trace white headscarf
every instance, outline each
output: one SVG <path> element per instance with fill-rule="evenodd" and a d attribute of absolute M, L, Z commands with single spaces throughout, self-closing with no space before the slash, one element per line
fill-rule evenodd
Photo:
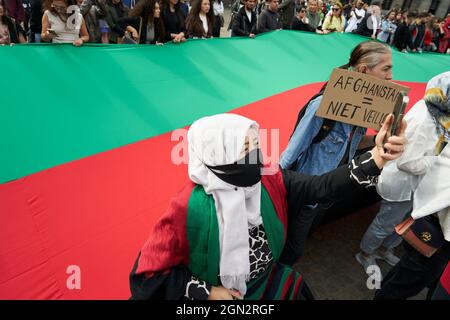
<path fill-rule="evenodd" d="M 249 132 L 256 130 L 256 136 L 260 126 L 256 122 L 241 116 L 233 114 L 222 114 L 201 118 L 192 124 L 188 132 L 189 154 L 189 177 L 195 183 L 203 186 L 206 193 L 213 196 L 215 204 L 219 229 L 220 255 L 220 275 L 222 284 L 225 288 L 238 290 L 242 296 L 246 294 L 246 283 L 249 279 L 250 270 L 249 251 L 249 228 L 262 224 L 262 218 L 260 212 L 261 182 L 246 188 L 233 186 L 217 177 L 206 165 L 215 166 L 231 164 L 242 158 L 241 153 L 244 147 L 245 139 Z"/>
<path fill-rule="evenodd" d="M 428 171 L 424 176 L 414 193 L 414 202 L 412 216 L 415 220 L 429 215 L 437 213 L 446 241 L 450 241 L 450 144 L 447 144 Z M 427 93 L 434 88 L 439 88 L 446 97 L 450 97 L 450 72 L 445 72 L 436 76 L 429 81 L 427 85 Z"/>

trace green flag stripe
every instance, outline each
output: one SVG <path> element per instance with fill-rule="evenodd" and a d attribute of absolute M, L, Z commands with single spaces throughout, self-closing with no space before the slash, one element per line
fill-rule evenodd
<path fill-rule="evenodd" d="M 67 162 L 119 147 L 183 127 L 203 116 L 229 111 L 247 104 L 302 85 L 326 80 L 332 68 L 346 63 L 351 49 L 365 38 L 349 34 L 320 35 L 291 31 L 279 31 L 258 36 L 255 40 L 243 38 L 196 40 L 179 45 L 154 46 L 86 45 L 80 48 L 69 45 L 17 45 L 13 47 L 0 47 L 0 58 L 2 62 L 0 124 L 1 147 L 0 168 L 0 183 L 20 177 Z M 394 78 L 399 80 L 423 82 L 450 67 L 449 55 L 427 54 L 402 54 L 394 51 Z"/>

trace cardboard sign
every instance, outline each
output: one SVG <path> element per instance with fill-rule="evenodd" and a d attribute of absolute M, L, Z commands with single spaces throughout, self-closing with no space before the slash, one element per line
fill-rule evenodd
<path fill-rule="evenodd" d="M 387 116 L 394 111 L 395 106 L 401 92 L 406 95 L 409 92 L 410 88 L 403 86 L 362 73 L 336 68 L 333 72 L 327 85 L 319 108 L 316 113 L 317 116 L 334 120 L 362 127 L 379 130 Z"/>

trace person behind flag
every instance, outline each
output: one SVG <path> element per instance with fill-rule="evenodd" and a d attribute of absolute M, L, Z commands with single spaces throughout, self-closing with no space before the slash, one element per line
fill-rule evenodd
<path fill-rule="evenodd" d="M 0 45 L 10 45 L 16 43 L 22 43 L 26 42 L 26 36 L 24 31 L 18 22 L 8 16 L 7 13 L 5 2 L 4 0 L 0 0 Z"/>
<path fill-rule="evenodd" d="M 257 26 L 258 33 L 262 33 L 282 29 L 282 22 L 278 10 L 279 4 L 279 0 L 267 0 L 268 5 L 267 8 L 262 11 L 258 18 Z"/>
<path fill-rule="evenodd" d="M 28 41 L 31 43 L 37 43 L 41 42 L 41 40 L 42 18 L 43 13 L 42 10 L 42 1 L 40 0 L 30 0 L 30 4 L 29 25 L 29 34 Z"/>
<path fill-rule="evenodd" d="M 164 26 L 164 28 L 169 35 L 170 33 L 170 38 L 174 43 L 178 43 L 185 42 L 186 38 L 185 34 L 186 30 L 185 22 L 185 18 L 184 14 L 181 9 L 180 0 L 163 0 L 162 5 L 161 16 Z"/>
<path fill-rule="evenodd" d="M 278 262 L 286 237 L 287 226 L 305 203 L 312 203 L 352 196 L 357 190 L 372 185 L 386 162 L 397 158 L 402 153 L 406 141 L 403 136 L 404 123 L 400 135 L 388 137 L 393 115 L 387 118 L 376 139 L 377 147 L 353 160 L 351 164 L 340 167 L 322 176 L 306 176 L 293 171 L 276 169 L 264 176 L 263 162 L 259 147 L 259 125 L 250 119 L 234 114 L 222 114 L 199 119 L 192 124 L 188 132 L 189 161 L 188 172 L 191 183 L 173 198 L 167 210 L 154 227 L 148 239 L 140 251 L 130 276 L 131 299 L 208 299 L 212 300 L 241 299 L 298 299 L 306 294 L 306 286 L 300 274 Z"/>
<path fill-rule="evenodd" d="M 171 40 L 170 34 L 165 30 L 161 16 L 161 7 L 159 2 L 155 0 L 140 0 L 130 12 L 130 16 L 119 19 L 113 28 L 113 31 L 119 35 L 123 40 L 125 35 L 126 36 L 131 38 L 138 43 L 143 44 L 161 44 Z"/>
<path fill-rule="evenodd" d="M 80 46 L 89 41 L 89 36 L 84 18 L 77 6 L 77 10 L 72 14 L 70 16 L 74 16 L 77 18 L 69 20 L 69 14 L 68 11 L 69 7 L 74 7 L 74 1 L 70 0 L 47 0 L 44 4 L 44 9 L 45 9 L 42 20 L 42 25 L 41 40 L 48 41 L 54 43 L 71 43 L 75 46 Z"/>
<path fill-rule="evenodd" d="M 414 45 L 412 35 L 410 31 L 410 26 L 416 17 L 416 13 L 412 12 L 404 12 L 404 18 L 402 22 L 398 24 L 394 37 L 392 45 L 396 47 L 400 51 L 406 53 L 409 48 L 413 53 L 417 51 Z"/>
<path fill-rule="evenodd" d="M 377 37 L 377 39 L 384 42 L 391 45 L 394 39 L 395 30 L 397 29 L 397 26 L 395 22 L 396 20 L 396 16 L 397 12 L 394 10 L 390 10 L 386 16 L 386 19 L 382 21 L 381 30 Z"/>
<path fill-rule="evenodd" d="M 289 30 L 290 28 L 296 12 L 295 5 L 295 0 L 286 0 L 282 1 L 278 8 L 278 10 L 280 13 L 281 18 L 282 22 L 282 28 L 286 30 Z"/>
<path fill-rule="evenodd" d="M 218 38 L 220 37 L 221 28 L 224 26 L 224 5 L 222 0 L 213 0 L 212 3 L 213 3 L 214 21 L 213 33 L 213 37 Z"/>
<path fill-rule="evenodd" d="M 306 16 L 306 7 L 302 6 L 301 5 L 298 9 L 297 15 L 294 17 L 291 28 L 293 30 L 304 31 L 311 32 L 322 33 L 322 31 L 317 29 L 312 28 Z"/>
<path fill-rule="evenodd" d="M 440 23 L 439 27 L 440 31 L 439 46 L 438 52 L 443 53 L 450 53 L 450 13 L 446 16 L 445 20 Z"/>
<path fill-rule="evenodd" d="M 343 14 L 343 6 L 340 2 L 336 1 L 333 5 L 331 9 L 332 13 L 326 16 L 322 26 L 322 30 L 324 34 L 326 34 L 334 32 L 343 32 L 344 30 L 345 22 L 345 18 Z"/>
<path fill-rule="evenodd" d="M 306 17 L 310 26 L 315 29 L 317 29 L 321 24 L 322 17 L 319 11 L 319 8 L 317 0 L 309 0 L 308 2 L 308 6 L 306 14 Z"/>
<path fill-rule="evenodd" d="M 356 3 L 355 7 L 351 11 L 350 16 L 347 27 L 345 28 L 345 32 L 348 33 L 353 32 L 357 27 L 364 17 L 366 13 L 364 9 L 363 8 L 364 2 L 361 0 L 357 0 Z"/>
<path fill-rule="evenodd" d="M 373 136 L 365 135 L 368 129 L 336 121 L 327 120 L 315 115 L 321 103 L 324 88 L 312 98 L 300 112 L 288 145 L 282 154 L 280 160 L 280 166 L 285 169 L 289 169 L 309 175 L 321 175 L 330 171 L 343 164 L 349 163 L 359 149 L 364 149 L 373 146 Z M 384 43 L 372 41 L 367 41 L 361 43 L 353 49 L 348 63 L 340 68 L 347 69 L 371 75 L 384 80 L 392 80 L 392 53 L 390 48 Z M 293 265 L 302 254 L 307 235 L 314 221 L 319 222 L 326 211 L 324 207 L 311 204 L 303 210 L 291 224 L 291 228 L 288 232 L 290 236 L 281 260 L 286 264 Z M 349 207 L 357 205 L 358 201 L 362 201 L 364 206 L 368 204 L 379 201 L 379 197 L 374 189 L 355 198 L 353 202 L 348 204 Z"/>
<path fill-rule="evenodd" d="M 255 38 L 255 34 L 257 33 L 257 18 L 256 13 L 254 9 L 255 8 L 256 0 L 244 0 L 244 6 L 241 7 L 237 13 L 233 15 L 231 25 L 231 37 L 242 36 L 246 36 L 251 38 Z"/>
<path fill-rule="evenodd" d="M 410 31 L 412 35 L 414 48 L 419 52 L 423 52 L 424 43 L 426 32 L 426 24 L 429 18 L 429 16 L 428 12 L 421 12 L 410 27 Z"/>
<path fill-rule="evenodd" d="M 120 39 L 118 33 L 114 31 L 114 28 L 120 19 L 128 16 L 129 10 L 123 3 L 122 0 L 107 0 L 104 7 L 106 16 L 105 15 L 105 19 L 110 29 L 108 43 L 113 43 L 117 44 Z"/>
<path fill-rule="evenodd" d="M 353 33 L 372 38 L 376 40 L 377 32 L 381 24 L 381 10 L 380 5 L 382 4 L 378 1 L 373 1 L 366 11 L 364 18 L 360 21 Z"/>
<path fill-rule="evenodd" d="M 195 38 L 193 39 L 202 38 L 211 38 L 213 33 L 214 19 L 215 19 L 213 9 L 211 5 L 210 0 L 195 0 L 192 5 L 190 12 L 186 20 L 186 33 L 188 38 Z"/>

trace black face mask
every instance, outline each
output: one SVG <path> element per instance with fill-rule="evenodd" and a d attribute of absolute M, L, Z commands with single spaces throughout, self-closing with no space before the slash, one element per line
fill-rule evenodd
<path fill-rule="evenodd" d="M 235 186 L 242 187 L 248 187 L 258 183 L 261 179 L 262 157 L 261 153 L 259 148 L 251 151 L 243 158 L 232 164 L 227 165 L 213 166 L 207 166 L 217 177 L 226 182 Z"/>

